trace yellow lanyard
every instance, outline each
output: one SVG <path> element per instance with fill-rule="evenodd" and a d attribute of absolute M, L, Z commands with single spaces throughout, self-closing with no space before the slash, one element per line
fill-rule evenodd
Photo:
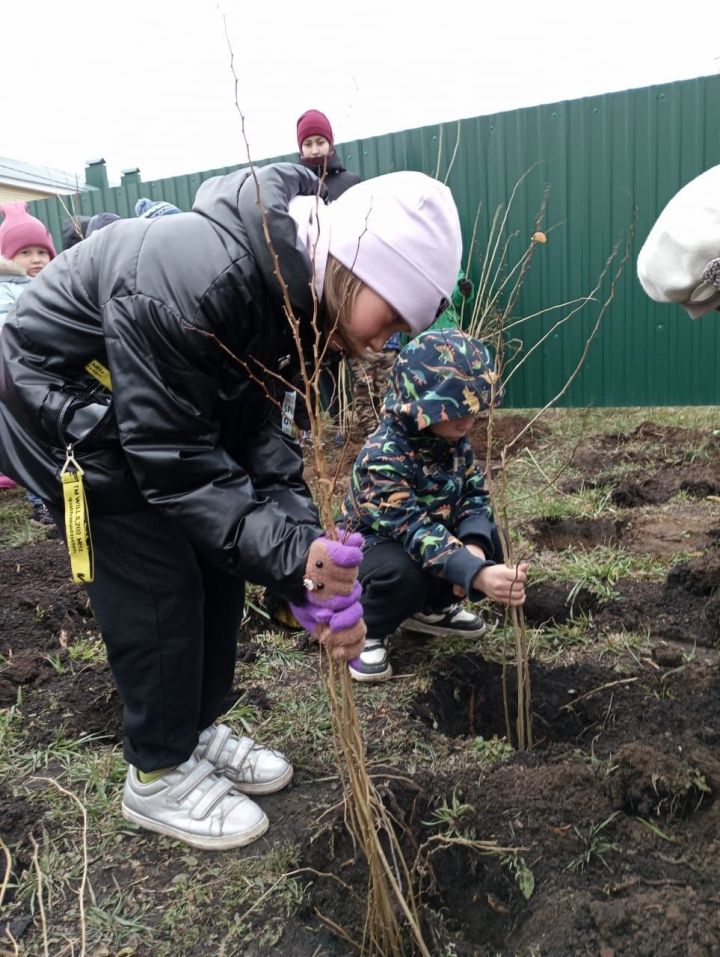
<path fill-rule="evenodd" d="M 111 375 L 109 369 L 102 364 L 99 360 L 93 359 L 85 365 L 85 370 L 103 386 L 109 391 L 112 391 Z"/>
<path fill-rule="evenodd" d="M 80 584 L 92 583 L 94 576 L 94 559 L 87 504 L 83 480 L 84 473 L 74 456 L 72 445 L 68 445 L 66 451 L 66 459 L 60 474 L 63 492 L 66 539 L 70 560 L 73 581 Z M 112 391 L 112 384 L 109 370 L 98 359 L 92 359 L 85 367 L 86 371 L 96 379 L 107 391 Z"/>
<path fill-rule="evenodd" d="M 60 473 L 65 509 L 65 529 L 73 582 L 85 584 L 93 582 L 94 570 L 94 560 L 83 477 L 84 473 L 74 457 L 72 445 L 68 445 L 66 451 L 66 460 Z"/>

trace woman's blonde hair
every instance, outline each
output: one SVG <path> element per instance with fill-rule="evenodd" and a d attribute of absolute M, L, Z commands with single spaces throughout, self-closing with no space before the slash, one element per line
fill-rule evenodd
<path fill-rule="evenodd" d="M 328 336 L 334 332 L 346 351 L 353 354 L 357 351 L 357 346 L 348 335 L 349 318 L 358 296 L 365 286 L 350 270 L 331 255 L 328 255 L 324 278 L 321 308 L 324 330 Z"/>

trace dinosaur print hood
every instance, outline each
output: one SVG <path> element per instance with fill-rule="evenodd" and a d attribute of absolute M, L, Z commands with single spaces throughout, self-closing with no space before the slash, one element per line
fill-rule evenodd
<path fill-rule="evenodd" d="M 502 392 L 489 351 L 482 341 L 471 337 L 458 329 L 428 330 L 410 341 L 399 354 L 393 366 L 389 388 L 384 403 L 384 414 L 401 418 L 408 433 L 415 434 L 433 424 L 470 415 L 476 415 L 490 406 L 492 401 L 496 408 L 502 400 Z"/>

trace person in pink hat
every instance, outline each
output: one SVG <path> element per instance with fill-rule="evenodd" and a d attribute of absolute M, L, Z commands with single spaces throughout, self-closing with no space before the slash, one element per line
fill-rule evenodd
<path fill-rule="evenodd" d="M 0 331 L 6 321 L 9 311 L 30 282 L 56 254 L 51 235 L 42 222 L 29 214 L 26 202 L 13 202 L 0 206 L 4 218 L 0 228 Z M 52 525 L 52 520 L 43 502 L 31 492 L 27 494 L 33 510 L 31 522 L 35 525 Z M 8 476 L 0 474 L 0 489 L 16 488 L 16 483 Z"/>
<path fill-rule="evenodd" d="M 4 218 L 0 227 L 0 255 L 6 259 L 11 260 L 24 271 L 29 278 L 34 278 L 56 255 L 52 237 L 47 228 L 40 220 L 30 215 L 26 202 L 11 202 L 0 206 Z"/>

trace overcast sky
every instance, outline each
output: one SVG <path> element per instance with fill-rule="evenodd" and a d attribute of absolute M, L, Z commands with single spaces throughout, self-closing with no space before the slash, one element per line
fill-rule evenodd
<path fill-rule="evenodd" d="M 709 0 L 685 0 L 671 9 L 624 0 L 589 5 L 573 0 L 345 0 L 303 3 L 293 0 L 38 0 L 26 5 L 16 0 L 2 4 L 0 66 L 3 117 L 0 155 L 81 174 L 86 160 L 105 157 L 111 181 L 118 182 L 121 169 L 139 167 L 145 181 L 244 162 L 248 158 L 241 134 L 223 17 L 224 13 L 239 83 L 238 94 L 254 159 L 295 151 L 295 122 L 304 109 L 320 108 L 330 116 L 338 142 L 460 118 L 709 74 L 720 71 L 720 40 L 712 23 L 715 4 Z"/>

